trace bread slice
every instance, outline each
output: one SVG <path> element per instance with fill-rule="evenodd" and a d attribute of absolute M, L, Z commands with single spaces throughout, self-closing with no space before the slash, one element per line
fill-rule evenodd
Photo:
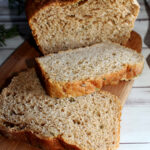
<path fill-rule="evenodd" d="M 117 1 L 111 0 L 56 0 L 58 1 L 52 0 L 28 0 L 26 9 L 28 21 L 34 37 L 36 42 L 43 54 L 48 54 L 54 52 L 59 52 L 57 51 L 83 47 L 98 43 L 103 41 L 107 41 L 107 40 L 122 44 L 125 44 L 128 40 L 130 36 L 130 32 L 132 31 L 136 18 L 139 12 L 139 5 L 136 0 L 115 0 Z"/>
<path fill-rule="evenodd" d="M 142 71 L 144 62 L 143 56 L 135 51 L 124 47 L 117 44 L 105 42 L 106 43 L 97 44 L 89 47 L 81 48 L 74 50 L 65 51 L 57 54 L 53 54 L 46 56 L 38 58 L 36 60 L 38 66 L 39 72 L 45 84 L 46 89 L 48 94 L 53 97 L 70 97 L 74 96 L 74 97 L 88 94 L 94 92 L 98 89 L 100 89 L 105 85 L 117 84 L 121 80 L 129 80 L 134 78 L 139 75 Z"/>
<path fill-rule="evenodd" d="M 19 76 L 13 78 L 12 82 L 8 87 L 3 90 L 0 96 L 0 133 L 9 138 L 24 141 L 41 148 L 45 150 L 64 150 L 68 149 L 77 150 L 99 150 L 97 149 L 106 150 L 115 150 L 119 146 L 120 128 L 120 121 L 121 109 L 120 102 L 117 97 L 103 91 L 94 93 L 93 94 L 75 98 L 71 98 L 59 99 L 52 98 L 46 94 L 42 87 L 36 74 L 34 68 L 30 70 L 19 74 Z"/>

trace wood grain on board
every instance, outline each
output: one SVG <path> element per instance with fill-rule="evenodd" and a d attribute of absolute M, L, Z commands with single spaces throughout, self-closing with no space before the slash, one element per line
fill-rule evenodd
<path fill-rule="evenodd" d="M 41 55 L 39 51 L 35 49 L 33 45 L 28 41 L 25 41 L 5 62 L 0 68 L 0 87 L 1 89 L 8 84 L 9 81 L 10 83 L 10 79 L 19 72 L 26 69 L 34 66 L 34 58 Z M 120 98 L 122 105 L 124 104 L 132 87 L 133 83 L 133 81 L 129 81 L 127 82 L 123 81 L 119 83 L 119 84 L 111 86 L 106 86 L 102 89 L 110 92 L 116 95 Z M 32 150 L 34 149 L 25 144 L 25 145 L 19 142 L 16 142 L 12 141 L 2 138 L 0 138 L 0 150 L 12 150 L 10 149 L 17 150 L 23 149 L 26 150 Z M 142 41 L 140 35 L 133 31 L 131 34 L 131 37 L 128 42 L 126 46 L 131 48 L 137 51 L 137 52 L 141 52 L 142 45 Z"/>

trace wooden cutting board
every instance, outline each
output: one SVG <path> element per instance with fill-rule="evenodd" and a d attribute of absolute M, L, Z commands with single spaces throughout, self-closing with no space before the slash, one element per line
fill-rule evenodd
<path fill-rule="evenodd" d="M 34 66 L 34 58 L 42 55 L 39 51 L 35 44 L 33 40 L 32 41 L 28 40 L 30 41 L 26 41 L 18 48 L 16 50 L 5 62 L 0 68 L 0 89 L 1 89 L 8 85 L 12 77 L 17 74 L 17 73 L 26 69 Z M 116 85 L 110 86 L 106 86 L 102 89 L 110 92 L 113 94 L 117 95 L 120 99 L 122 105 L 124 105 L 125 102 L 132 87 L 134 81 L 129 81 L 127 82 L 123 81 Z M 29 145 L 22 143 L 18 141 L 13 141 L 0 137 L 0 150 L 37 150 L 37 148 L 34 148 Z M 141 52 L 142 46 L 142 41 L 140 35 L 133 31 L 131 34 L 131 37 L 128 42 L 126 46 L 131 48 L 137 51 L 137 52 Z"/>

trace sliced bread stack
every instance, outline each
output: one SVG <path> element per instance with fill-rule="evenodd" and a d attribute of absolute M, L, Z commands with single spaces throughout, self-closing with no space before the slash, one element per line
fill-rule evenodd
<path fill-rule="evenodd" d="M 43 78 L 49 95 L 47 95 L 40 82 L 34 69 L 21 73 L 16 77 L 14 78 L 9 86 L 3 90 L 0 96 L 0 133 L 6 137 L 27 142 L 44 150 L 63 150 L 67 149 L 82 150 L 114 150 L 119 146 L 120 132 L 120 125 L 121 107 L 119 99 L 115 96 L 107 92 L 95 90 L 107 84 L 113 84 L 119 82 L 119 80 L 127 80 L 132 79 L 141 73 L 143 66 L 143 56 L 140 54 L 132 50 L 113 43 L 102 43 L 90 47 L 82 48 L 73 51 L 71 50 L 35 59 L 37 60 L 39 72 Z M 65 98 L 59 98 L 61 97 L 67 97 Z"/>
<path fill-rule="evenodd" d="M 139 10 L 139 6 L 136 0 L 128 0 L 125 2 L 121 0 L 114 1 L 110 0 L 57 0 L 58 1 L 50 0 L 27 0 L 27 14 L 30 26 L 35 39 L 43 54 L 50 54 L 36 59 L 37 70 L 33 69 L 21 73 L 16 77 L 13 78 L 9 86 L 3 90 L 0 96 L 0 133 L 8 138 L 27 142 L 44 150 L 114 150 L 119 146 L 120 134 L 120 125 L 121 107 L 119 99 L 115 96 L 107 92 L 100 90 L 103 86 L 115 84 L 122 80 L 130 80 L 135 78 L 142 72 L 144 61 L 142 55 L 128 48 L 121 46 L 120 44 L 125 44 L 128 40 Z M 44 89 L 39 79 L 44 83 L 46 91 Z M 49 53 L 63 51 L 56 54 Z M 117 44 L 111 42 L 111 41 L 119 43 Z"/>

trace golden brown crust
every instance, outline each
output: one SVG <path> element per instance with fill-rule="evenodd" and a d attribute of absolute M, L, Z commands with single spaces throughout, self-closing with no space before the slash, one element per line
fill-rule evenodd
<path fill-rule="evenodd" d="M 84 0 L 27 0 L 26 5 L 26 14 L 29 21 L 35 14 L 37 12 L 41 9 L 43 9 L 50 5 L 58 5 L 62 6 L 60 5 L 65 5 L 74 3 L 79 2 Z"/>
<path fill-rule="evenodd" d="M 65 150 L 62 146 L 57 139 L 48 139 L 44 138 L 46 139 L 43 138 L 43 139 L 36 136 L 32 133 L 28 131 L 13 131 L 6 129 L 4 129 L 6 128 L 1 126 L 0 128 L 0 132 L 4 137 L 18 141 L 24 142 L 32 145 L 36 147 L 38 147 L 44 150 Z"/>
<path fill-rule="evenodd" d="M 47 138 L 32 132 L 28 130 L 21 130 L 13 128 L 9 128 L 2 125 L 0 125 L 0 134 L 6 138 L 22 142 L 27 143 L 31 145 L 39 148 L 45 150 L 82 150 L 89 150 L 85 148 L 81 148 L 80 147 L 80 145 L 76 146 L 78 145 L 72 141 L 68 141 L 65 139 L 60 135 L 56 137 L 52 138 Z M 119 113 L 117 119 L 118 117 L 119 124 L 117 136 L 118 134 L 118 136 L 116 144 L 114 148 L 115 149 L 119 147 L 120 135 L 120 130 L 121 112 L 122 108 L 119 100 L 117 96 L 114 95 L 113 94 L 114 100 L 118 106 L 118 111 Z M 108 92 L 106 91 L 101 91 L 99 92 L 108 95 L 106 96 L 111 95 L 111 96 L 113 95 Z M 106 150 L 110 150 L 109 148 Z M 81 146 L 82 147 L 82 144 Z"/>
<path fill-rule="evenodd" d="M 87 1 L 88 0 L 84 0 L 85 1 L 82 0 L 27 0 L 26 5 L 26 14 L 29 21 L 35 14 L 37 12 L 41 9 L 43 9 L 48 6 L 51 5 L 65 5 L 74 3 L 78 2 L 83 1 L 83 3 Z M 131 4 L 132 3 L 134 4 L 133 11 L 134 16 L 137 16 L 139 12 L 139 6 L 136 0 L 131 0 Z"/>
<path fill-rule="evenodd" d="M 65 149 L 72 150 L 79 150 L 81 149 L 77 147 L 77 146 L 69 144 L 66 143 L 63 138 L 60 137 L 62 136 L 59 136 L 55 138 L 45 138 L 41 136 L 36 135 L 33 133 L 29 131 L 19 131 L 11 130 L 1 125 L 0 126 L 0 134 L 6 138 L 11 139 L 13 140 L 22 142 L 27 143 L 31 145 L 39 148 L 43 150 L 67 150 Z"/>
<path fill-rule="evenodd" d="M 122 70 L 110 74 L 106 74 L 102 76 L 97 77 L 94 79 L 88 79 L 70 82 L 60 82 L 54 81 L 50 79 L 49 78 L 38 62 L 37 58 L 36 60 L 39 71 L 40 69 L 40 75 L 44 83 L 47 93 L 52 97 L 60 98 L 67 97 L 75 97 L 84 95 L 92 93 L 96 91 L 98 89 L 96 88 L 101 89 L 103 86 L 108 85 L 113 85 L 119 83 L 119 81 L 124 80 L 130 80 L 142 73 L 144 62 L 139 63 L 132 65 L 125 65 Z"/>
<path fill-rule="evenodd" d="M 32 131 L 25 129 L 24 130 L 19 128 L 19 129 L 14 126 L 16 125 L 9 123 L 6 124 L 8 125 L 4 125 L 0 124 L 0 134 L 5 137 L 9 139 L 10 139 L 22 142 L 27 143 L 33 146 L 40 148 L 44 150 L 81 150 L 88 150 L 87 148 L 83 148 L 82 145 L 79 145 L 73 141 L 68 141 L 60 135 L 56 137 L 52 137 L 52 138 L 45 137 L 36 133 L 35 133 Z M 118 131 L 117 136 L 118 134 L 117 141 L 115 146 L 116 148 L 119 146 L 120 136 L 120 126 L 121 112 L 122 108 L 119 100 L 117 96 L 113 95 L 106 91 L 99 91 L 99 92 L 104 94 L 105 95 L 112 97 L 112 98 L 115 102 L 118 107 L 118 112 L 119 112 L 117 117 L 118 121 L 119 128 L 118 126 Z M 3 122 L 1 119 L 0 122 Z M 110 150 L 109 148 L 106 150 Z"/>

